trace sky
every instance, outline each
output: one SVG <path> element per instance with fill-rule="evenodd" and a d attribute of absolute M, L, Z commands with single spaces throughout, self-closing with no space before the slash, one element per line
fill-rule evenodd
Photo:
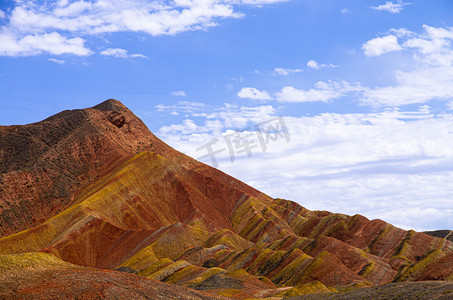
<path fill-rule="evenodd" d="M 152 132 L 176 149 L 217 168 L 272 196 L 292 200 L 311 210 L 325 210 L 353 215 L 359 213 L 371 219 L 379 218 L 405 229 L 428 230 L 453 228 L 453 0 L 384 1 L 380 0 L 102 0 L 2 0 L 0 6 L 0 125 L 12 125 L 36 122 L 63 110 L 90 107 L 110 98 L 119 99 L 143 120 Z"/>

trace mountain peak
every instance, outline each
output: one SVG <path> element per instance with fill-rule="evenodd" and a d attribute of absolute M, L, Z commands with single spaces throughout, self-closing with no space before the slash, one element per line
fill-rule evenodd
<path fill-rule="evenodd" d="M 109 99 L 91 108 L 101 111 L 121 111 L 128 110 L 128 108 L 119 101 L 115 99 Z"/>
<path fill-rule="evenodd" d="M 132 156 L 143 151 L 167 151 L 167 146 L 153 135 L 142 121 L 118 100 L 109 99 L 93 107 L 84 109 L 65 110 L 42 121 L 26 125 L 3 126 L 0 130 L 0 236 L 12 233 L 35 226 L 64 208 L 71 202 L 81 189 L 110 170 L 119 163 Z M 28 186 L 24 189 L 7 190 L 7 186 Z M 30 211 L 25 218 L 16 212 L 22 210 Z"/>

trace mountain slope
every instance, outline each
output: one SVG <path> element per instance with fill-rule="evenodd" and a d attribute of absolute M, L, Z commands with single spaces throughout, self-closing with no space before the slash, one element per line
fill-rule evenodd
<path fill-rule="evenodd" d="M 112 271 L 92 269 L 73 265 L 64 262 L 50 255 L 42 253 L 28 253 L 24 254 L 0 256 L 0 299 L 99 299 L 103 298 L 116 299 L 197 299 L 202 300 L 221 299 L 186 288 L 162 283 L 158 281 L 141 278 L 134 275 Z"/>
<path fill-rule="evenodd" d="M 197 168 L 215 177 L 222 172 L 207 168 L 207 166 L 192 160 L 171 148 L 153 135 L 142 121 L 117 100 L 110 99 L 91 108 L 64 111 L 43 121 L 27 125 L 13 126 L 0 126 L 0 237 L 33 227 L 43 222 L 68 206 L 86 186 L 98 179 L 132 156 L 144 151 L 151 151 L 173 160 L 177 160 L 180 164 L 191 163 L 193 168 Z M 238 181 L 237 182 L 241 188 L 254 195 L 262 194 Z"/>
<path fill-rule="evenodd" d="M 361 215 L 350 216 L 322 211 L 310 211 L 291 201 L 271 198 L 222 172 L 194 160 L 172 149 L 150 134 L 146 129 L 145 135 L 153 138 L 146 151 L 133 155 L 125 151 L 113 162 L 99 164 L 98 175 L 91 179 L 91 184 L 79 185 L 66 208 L 37 226 L 0 239 L 0 254 L 8 255 L 27 252 L 46 252 L 72 264 L 89 267 L 126 270 L 143 277 L 241 299 L 256 297 L 294 295 L 379 285 L 394 281 L 453 280 L 453 243 L 447 240 L 397 228 L 381 220 L 369 220 Z M 127 112 L 117 101 L 110 100 L 100 105 L 109 110 L 99 110 L 99 106 L 86 110 L 90 114 L 111 114 L 113 105 Z M 108 153 L 104 148 L 111 144 L 101 144 L 95 147 L 99 153 Z M 68 161 L 67 153 L 63 152 L 60 161 Z M 87 139 L 82 131 L 79 139 Z M 109 140 L 119 140 L 114 134 Z M 136 120 L 135 115 L 124 119 Z M 46 122 L 60 119 L 51 117 Z"/>

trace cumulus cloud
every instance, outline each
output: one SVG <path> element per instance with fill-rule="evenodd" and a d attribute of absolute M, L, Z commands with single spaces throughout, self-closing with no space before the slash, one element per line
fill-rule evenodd
<path fill-rule="evenodd" d="M 433 99 L 446 100 L 453 98 L 453 67 L 435 67 L 431 68 L 422 68 L 409 72 L 396 71 L 396 84 L 391 86 L 379 87 L 366 89 L 361 100 L 363 103 L 374 106 L 399 106 L 417 103 L 423 103 Z"/>
<path fill-rule="evenodd" d="M 0 19 L 2 19 L 6 17 L 6 15 L 1 9 L 0 11 Z"/>
<path fill-rule="evenodd" d="M 84 37 L 116 32 L 142 32 L 153 36 L 166 35 L 172 35 L 191 30 L 201 30 L 218 25 L 218 20 L 226 18 L 240 18 L 244 16 L 235 9 L 242 5 L 253 5 L 260 6 L 284 1 L 280 0 L 249 0 L 241 1 L 219 0 L 178 0 L 165 2 L 148 0 L 117 0 L 113 1 L 95 0 L 88 1 L 82 0 L 67 0 L 54 2 L 46 1 L 39 3 L 35 1 L 16 1 L 16 5 L 6 17 L 4 12 L 0 10 L 0 18 L 7 18 L 7 23 L 0 28 L 3 41 L 7 40 L 7 45 L 1 44 L 0 56 L 35 55 L 46 52 L 57 55 L 60 51 L 62 54 L 87 55 L 92 52 L 83 45 Z M 32 37 L 44 37 L 57 34 L 68 43 L 79 48 L 61 52 L 61 44 L 55 45 L 56 49 L 50 45 L 45 51 L 38 47 L 32 48 L 25 42 L 21 42 Z M 134 54 L 138 57 L 143 57 L 143 54 Z M 14 35 L 4 34 L 12 31 Z"/>
<path fill-rule="evenodd" d="M 166 136 L 167 139 L 172 139 L 172 135 L 176 138 L 180 137 L 182 132 L 193 134 L 190 139 L 196 138 L 199 142 L 201 137 L 211 134 L 221 134 L 221 132 L 233 129 L 245 129 L 251 123 L 259 123 L 275 116 L 276 111 L 272 105 L 248 106 L 239 106 L 234 104 L 226 103 L 222 106 L 218 107 L 214 107 L 208 106 L 202 103 L 181 101 L 176 105 L 159 105 L 155 107 L 157 112 L 163 112 L 172 111 L 178 113 L 186 113 L 187 120 L 181 124 L 175 124 L 161 127 L 159 133 Z M 190 118 L 201 118 L 205 120 L 202 124 L 197 124 Z"/>
<path fill-rule="evenodd" d="M 243 87 L 237 94 L 237 96 L 241 98 L 245 98 L 257 100 L 270 100 L 272 99 L 268 92 L 264 90 L 259 90 L 255 88 L 251 87 Z"/>
<path fill-rule="evenodd" d="M 390 52 L 395 51 L 399 51 L 403 48 L 399 44 L 396 36 L 392 35 L 387 35 L 387 36 L 375 38 L 368 41 L 361 46 L 366 56 L 378 56 Z"/>
<path fill-rule="evenodd" d="M 108 48 L 108 49 L 101 51 L 100 54 L 106 56 L 112 56 L 118 58 L 126 58 L 128 57 L 127 50 L 118 48 Z"/>
<path fill-rule="evenodd" d="M 179 91 L 173 91 L 171 92 L 171 96 L 177 96 L 184 97 L 186 96 L 186 92 L 181 90 Z"/>
<path fill-rule="evenodd" d="M 162 127 L 158 134 L 172 146 L 195 158 L 205 155 L 203 145 L 215 139 L 213 144 L 219 168 L 274 197 L 282 197 L 296 201 L 310 209 L 321 209 L 351 214 L 360 213 L 370 218 L 380 218 L 402 227 L 423 230 L 452 227 L 453 210 L 451 206 L 453 154 L 453 119 L 450 114 L 434 115 L 427 106 L 421 106 L 419 110 L 405 112 L 395 109 L 375 113 L 351 114 L 336 114 L 326 113 L 308 117 L 296 117 L 282 116 L 290 137 L 289 143 L 280 135 L 264 151 L 256 137 L 253 124 L 260 124 L 274 119 L 278 112 L 270 106 L 251 107 L 225 106 L 213 113 L 205 115 L 205 120 L 187 119 L 181 123 Z M 226 139 L 240 132 L 254 147 L 250 156 L 235 146 L 230 154 Z M 203 161 L 211 165 L 210 157 L 204 157 Z M 227 123 L 234 118 L 235 123 Z M 235 158 L 232 163 L 231 154 Z M 436 218 L 431 217 L 436 212 Z"/>
<path fill-rule="evenodd" d="M 322 68 L 332 68 L 337 67 L 337 65 L 331 64 L 321 64 L 314 60 L 309 60 L 307 63 L 307 67 L 311 68 L 312 69 L 318 70 Z"/>
<path fill-rule="evenodd" d="M 376 108 L 385 106 L 390 107 L 395 107 L 418 103 L 425 103 L 432 100 L 440 100 L 450 103 L 453 99 L 453 28 L 447 27 L 433 27 L 423 24 L 423 32 L 415 33 L 404 28 L 390 29 L 388 35 L 370 40 L 362 46 L 366 56 L 378 56 L 391 51 L 402 51 L 408 58 L 413 60 L 412 67 L 401 70 L 395 69 L 394 74 L 394 83 L 384 86 L 364 86 L 359 83 L 352 83 L 342 80 L 318 81 L 312 89 L 302 89 L 295 86 L 285 86 L 271 96 L 267 91 L 261 91 L 251 87 L 243 88 L 237 95 L 244 98 L 268 100 L 275 100 L 283 103 L 312 102 L 326 102 L 350 96 L 361 104 Z M 336 67 L 331 64 L 321 64 L 314 60 L 308 60 L 307 67 L 318 70 L 324 67 Z M 397 35 L 401 40 L 401 45 L 398 41 Z"/>
<path fill-rule="evenodd" d="M 418 34 L 404 30 L 404 36 L 405 40 L 401 48 L 409 52 L 415 61 L 414 66 L 411 70 L 404 71 L 398 70 L 395 71 L 395 84 L 381 87 L 365 88 L 361 100 L 365 104 L 375 106 L 399 106 L 417 103 L 424 103 L 431 100 L 440 100 L 451 101 L 453 98 L 453 49 L 451 43 L 453 39 L 453 28 L 437 28 L 424 25 L 424 33 Z"/>
<path fill-rule="evenodd" d="M 194 114 L 194 116 L 200 116 L 205 117 L 207 121 L 216 123 L 220 121 L 223 129 L 238 129 L 243 130 L 250 123 L 259 123 L 264 121 L 275 116 L 276 111 L 274 107 L 270 105 L 250 106 L 240 106 L 232 104 L 225 103 L 223 107 L 215 107 L 207 113 L 202 115 L 198 115 Z M 208 125 L 207 130 L 213 132 Z"/>
<path fill-rule="evenodd" d="M 415 35 L 415 33 L 406 29 L 407 28 L 399 28 L 397 29 L 393 28 L 389 30 L 389 32 L 395 35 L 400 38 L 407 37 L 409 37 Z"/>
<path fill-rule="evenodd" d="M 23 2 L 12 10 L 10 22 L 12 26 L 24 30 L 61 30 L 91 34 L 95 34 L 126 31 L 143 32 L 153 35 L 174 34 L 189 30 L 194 30 L 214 26 L 213 19 L 218 18 L 229 17 L 236 18 L 242 16 L 234 11 L 232 5 L 216 1 L 175 1 L 168 5 L 152 1 L 130 0 L 122 0 L 105 2 L 100 0 L 88 2 L 82 0 L 69 3 L 55 7 L 51 5 L 43 5 L 34 10 L 34 5 L 27 2 Z"/>
<path fill-rule="evenodd" d="M 275 76 L 287 76 L 294 73 L 298 73 L 302 72 L 302 69 L 293 69 L 287 68 L 275 67 L 272 74 Z"/>
<path fill-rule="evenodd" d="M 351 84 L 345 81 L 327 81 L 329 82 L 318 81 L 313 89 L 305 90 L 297 89 L 291 86 L 284 87 L 281 91 L 275 94 L 275 99 L 280 102 L 325 102 L 343 97 L 349 93 L 361 91 L 362 89 L 359 84 Z"/>
<path fill-rule="evenodd" d="M 319 67 L 317 62 L 314 60 L 310 60 L 307 62 L 307 66 L 310 68 L 315 69 L 320 69 L 320 67 Z"/>
<path fill-rule="evenodd" d="M 239 97 L 244 98 L 263 100 L 275 100 L 283 103 L 322 102 L 332 101 L 346 96 L 350 96 L 361 104 L 371 106 L 375 108 L 384 106 L 395 107 L 418 103 L 423 103 L 433 100 L 441 100 L 447 102 L 453 100 L 453 28 L 435 27 L 424 25 L 422 33 L 416 33 L 403 28 L 389 30 L 392 34 L 372 39 L 365 43 L 362 47 L 366 56 L 378 56 L 391 51 L 405 51 L 402 53 L 414 61 L 413 66 L 404 70 L 394 70 L 394 83 L 386 86 L 364 86 L 359 83 L 351 83 L 344 80 L 318 81 L 312 89 L 302 89 L 295 86 L 285 86 L 271 96 L 267 91 L 245 86 L 238 94 Z M 336 67 L 332 64 L 322 64 L 310 59 L 307 63 L 307 67 L 317 70 L 327 67 Z M 401 45 L 398 41 L 396 34 L 401 38 Z M 283 75 L 288 73 L 280 71 Z"/>
<path fill-rule="evenodd" d="M 18 36 L 12 32 L 4 29 L 0 29 L 0 56 L 27 56 L 45 53 L 56 55 L 69 54 L 81 56 L 91 55 L 91 50 L 85 47 L 85 40 L 79 37 L 68 38 L 56 32 Z"/>
<path fill-rule="evenodd" d="M 378 5 L 379 6 L 374 6 L 371 8 L 377 10 L 382 11 L 386 11 L 392 14 L 396 14 L 400 13 L 403 10 L 404 6 L 410 5 L 412 3 L 405 3 L 400 0 L 396 3 L 394 3 L 390 1 L 388 1 L 384 4 Z"/>
<path fill-rule="evenodd" d="M 341 14 L 346 14 L 351 12 L 350 9 L 346 8 L 343 8 L 339 10 Z"/>
<path fill-rule="evenodd" d="M 118 48 L 109 48 L 100 52 L 101 55 L 107 56 L 111 56 L 117 58 L 148 58 L 144 55 L 140 54 L 128 54 L 128 51 L 124 49 Z"/>
<path fill-rule="evenodd" d="M 65 61 L 60 59 L 50 58 L 47 60 L 55 63 L 57 64 L 61 64 L 60 65 L 65 63 Z"/>

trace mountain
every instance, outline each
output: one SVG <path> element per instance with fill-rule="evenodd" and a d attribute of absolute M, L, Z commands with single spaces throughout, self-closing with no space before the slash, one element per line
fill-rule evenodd
<path fill-rule="evenodd" d="M 76 195 L 90 183 L 107 173 L 122 161 L 144 150 L 156 151 L 161 147 L 160 143 L 140 120 L 118 101 L 108 100 L 92 108 L 64 111 L 40 122 L 18 126 L 0 126 L 0 237 L 33 227 L 43 222 L 65 208 L 75 199 Z"/>
<path fill-rule="evenodd" d="M 407 282 L 425 280 L 453 280 L 453 243 L 445 239 L 397 228 L 381 220 L 371 220 L 359 215 L 350 216 L 322 211 L 309 211 L 293 201 L 272 198 L 218 170 L 201 163 L 171 148 L 154 136 L 136 116 L 116 100 L 108 100 L 92 108 L 63 112 L 38 123 L 22 126 L 9 126 L 2 129 L 2 175 L 3 189 L 9 191 L 8 211 L 24 202 L 16 196 L 28 197 L 29 209 L 16 210 L 11 224 L 0 223 L 5 235 L 21 226 L 27 229 L 0 239 L 0 259 L 11 259 L 13 254 L 33 252 L 46 253 L 63 262 L 85 267 L 90 273 L 97 269 L 123 271 L 137 276 L 204 291 L 216 296 L 226 296 L 238 299 L 274 296 L 278 297 L 342 291 L 396 282 Z M 24 135 L 11 132 L 32 132 L 27 137 L 28 144 L 17 142 L 14 136 L 21 141 Z M 39 172 L 46 173 L 46 180 L 41 179 L 30 180 Z M 62 194 L 52 193 L 58 181 Z M 21 187 L 28 180 L 31 189 Z M 11 161 L 3 162 L 7 154 Z"/>
<path fill-rule="evenodd" d="M 27 125 L 15 126 L 0 126 L 0 237 L 34 227 L 60 212 L 73 202 L 88 185 L 108 173 L 121 163 L 141 152 L 148 151 L 159 154 L 169 159 L 176 160 L 181 164 L 189 163 L 202 170 L 208 167 L 192 160 L 171 148 L 153 135 L 140 119 L 138 118 L 119 101 L 111 99 L 91 108 L 64 111 L 43 121 Z M 255 195 L 260 193 L 241 183 L 240 186 Z M 207 170 L 208 174 L 213 170 Z"/>

